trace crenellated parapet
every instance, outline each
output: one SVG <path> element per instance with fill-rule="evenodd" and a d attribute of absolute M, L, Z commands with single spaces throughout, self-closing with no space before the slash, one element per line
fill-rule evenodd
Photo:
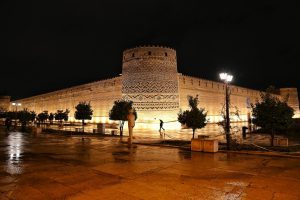
<path fill-rule="evenodd" d="M 225 84 L 222 82 L 213 81 L 201 78 L 184 75 L 180 73 L 179 74 L 179 79 L 180 87 L 185 88 L 192 88 L 197 89 L 206 90 L 210 92 L 221 93 L 219 92 L 224 93 L 225 89 Z M 230 88 L 231 94 L 236 95 L 244 96 L 246 95 L 250 97 L 256 98 L 260 98 L 260 94 L 262 91 L 247 88 L 234 85 L 230 85 Z"/>
<path fill-rule="evenodd" d="M 178 113 L 179 105 L 179 94 L 178 77 L 176 55 L 176 51 L 173 49 L 165 47 L 153 46 L 147 46 L 143 47 L 138 47 L 131 49 L 125 50 L 123 54 L 122 79 L 122 95 L 124 99 L 133 101 L 135 108 L 139 111 L 149 111 L 174 110 Z"/>
<path fill-rule="evenodd" d="M 169 60 L 172 62 L 176 63 L 177 61 L 176 52 L 174 49 L 166 47 L 158 46 L 139 46 L 141 47 L 137 47 L 126 50 L 123 53 L 123 63 L 133 60 L 140 59 L 148 59 L 152 58 L 164 60 Z"/>

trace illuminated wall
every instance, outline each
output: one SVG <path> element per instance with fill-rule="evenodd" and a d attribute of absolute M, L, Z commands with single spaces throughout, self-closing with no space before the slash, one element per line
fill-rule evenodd
<path fill-rule="evenodd" d="M 62 110 L 69 109 L 70 111 L 69 117 L 70 121 L 75 121 L 74 117 L 75 107 L 79 102 L 83 101 L 90 102 L 93 110 L 94 110 L 92 122 L 108 122 L 108 113 L 112 106 L 114 101 L 122 97 L 121 92 L 121 77 L 118 77 L 110 79 L 104 80 L 82 85 L 61 90 L 24 99 L 18 100 L 22 105 L 21 108 L 26 108 L 29 110 L 33 110 L 37 113 L 39 113 L 46 110 L 50 113 L 54 113 L 58 110 Z"/>
<path fill-rule="evenodd" d="M 7 111 L 9 109 L 10 105 L 10 96 L 0 96 L 0 111 Z"/>
<path fill-rule="evenodd" d="M 287 96 L 288 100 L 287 103 L 294 109 L 295 115 L 296 118 L 300 118 L 299 105 L 299 99 L 298 95 L 297 88 L 281 88 L 280 91 L 280 96 L 281 94 L 282 98 L 286 98 Z"/>
<path fill-rule="evenodd" d="M 225 88 L 223 83 L 183 75 L 177 72 L 177 62 L 176 51 L 172 49 L 164 47 L 148 46 L 150 47 L 138 47 L 124 51 L 123 58 L 122 75 L 118 77 L 82 85 L 44 94 L 23 99 L 16 101 L 23 105 L 19 109 L 26 108 L 39 113 L 46 110 L 53 113 L 59 110 L 69 109 L 71 111 L 69 115 L 71 121 L 74 121 L 75 106 L 81 101 L 90 102 L 94 111 L 93 119 L 89 122 L 111 122 L 108 118 L 108 114 L 115 100 L 124 99 L 133 101 L 138 114 L 137 126 L 145 128 L 157 127 L 158 119 L 161 119 L 167 123 L 168 128 L 178 128 L 181 126 L 177 122 L 177 114 L 181 108 L 183 110 L 188 109 L 187 95 L 197 96 L 198 94 L 201 107 L 205 108 L 208 113 L 208 118 L 210 122 L 217 122 L 221 120 L 220 113 L 224 104 L 225 94 Z M 233 85 L 231 85 L 231 106 L 239 108 L 241 120 L 247 121 L 250 110 L 250 104 L 260 98 L 260 91 L 254 90 Z M 287 95 L 289 95 L 288 104 L 295 109 L 295 117 L 300 117 L 298 94 L 296 88 L 281 88 L 279 98 L 283 99 Z"/>
<path fill-rule="evenodd" d="M 187 96 L 189 95 L 194 96 L 198 95 L 199 99 L 199 107 L 205 108 L 208 113 L 208 117 L 210 122 L 219 122 L 221 119 L 220 114 L 224 105 L 225 99 L 225 85 L 222 83 L 183 75 L 179 74 L 180 98 L 180 107 L 184 110 L 189 109 L 188 105 Z M 233 116 L 233 120 L 240 120 L 247 121 L 247 116 L 250 111 L 250 104 L 255 102 L 260 96 L 260 92 L 258 91 L 240 87 L 232 85 L 230 85 L 231 97 L 230 96 L 231 101 L 232 111 L 236 110 L 235 107 L 240 111 L 240 119 Z"/>

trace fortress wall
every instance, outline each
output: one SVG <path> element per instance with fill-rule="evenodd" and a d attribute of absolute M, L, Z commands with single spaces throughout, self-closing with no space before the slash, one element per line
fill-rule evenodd
<path fill-rule="evenodd" d="M 280 94 L 282 97 L 283 98 L 288 97 L 288 102 L 287 100 L 288 105 L 289 105 L 293 108 L 295 113 L 295 117 L 300 118 L 299 105 L 299 100 L 297 88 L 281 88 L 280 90 Z"/>
<path fill-rule="evenodd" d="M 22 103 L 21 109 L 26 108 L 29 110 L 33 110 L 37 113 L 39 113 L 46 110 L 50 113 L 54 113 L 58 110 L 62 110 L 69 109 L 70 111 L 69 117 L 71 121 L 75 121 L 74 117 L 75 107 L 80 101 L 90 102 L 93 110 L 94 110 L 92 122 L 108 121 L 108 115 L 109 111 L 112 107 L 114 101 L 122 98 L 121 91 L 121 77 L 117 77 L 115 78 L 109 79 L 86 84 L 61 90 L 31 97 L 25 99 L 21 99 L 16 102 Z"/>
<path fill-rule="evenodd" d="M 10 105 L 10 96 L 0 96 L 0 112 L 3 111 L 7 111 L 9 109 Z"/>
<path fill-rule="evenodd" d="M 94 111 L 92 122 L 108 122 L 108 114 L 115 100 L 123 99 L 133 101 L 135 107 L 138 113 L 137 125 L 145 128 L 157 125 L 158 119 L 162 119 L 169 124 L 169 128 L 180 127 L 177 121 L 177 115 L 180 109 L 184 110 L 189 109 L 187 98 L 188 95 L 194 96 L 199 95 L 200 106 L 206 109 L 210 122 L 217 122 L 221 120 L 220 114 L 225 100 L 225 83 L 213 81 L 183 75 L 177 72 L 177 56 L 175 50 L 167 47 L 151 46 L 145 46 L 126 50 L 123 52 L 122 69 L 122 77 L 112 78 L 52 92 L 15 101 L 23 105 L 17 109 L 25 109 L 32 110 L 38 113 L 46 110 L 53 113 L 59 110 L 70 109 L 69 119 L 74 122 L 75 106 L 81 101 L 90 102 Z M 231 98 L 231 105 L 238 108 L 240 112 L 240 119 L 247 121 L 250 110 L 250 104 L 260 99 L 260 91 L 241 87 L 230 84 Z M 280 90 L 280 95 L 275 95 L 282 100 L 287 94 L 289 95 L 288 104 L 293 107 L 296 113 L 296 117 L 300 117 L 298 93 L 296 88 L 284 88 Z M 0 99 L 0 103 L 7 101 Z M 16 108 L 10 106 L 11 110 Z"/>
<path fill-rule="evenodd" d="M 220 113 L 224 104 L 225 98 L 225 84 L 218 82 L 187 76 L 179 74 L 180 102 L 180 108 L 183 110 L 189 109 L 187 98 L 188 95 L 194 96 L 198 95 L 199 99 L 199 106 L 205 109 L 208 113 L 208 117 L 210 120 L 210 122 L 217 122 L 221 120 Z M 230 85 L 231 93 L 231 104 L 233 107 L 237 107 L 240 112 L 240 118 L 245 121 L 247 120 L 247 115 L 250 110 L 249 108 L 250 104 L 255 102 L 256 100 L 260 98 L 260 91 L 245 88 L 232 85 Z"/>

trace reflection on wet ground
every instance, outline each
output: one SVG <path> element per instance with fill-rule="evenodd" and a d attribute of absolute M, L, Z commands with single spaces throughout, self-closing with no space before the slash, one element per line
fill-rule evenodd
<path fill-rule="evenodd" d="M 126 144 L 120 143 L 118 138 L 103 138 L 91 137 L 83 139 L 79 137 L 69 137 L 44 134 L 36 136 L 26 133 L 14 132 L 6 133 L 0 130 L 0 199 L 131 199 L 300 199 L 300 159 L 218 153 L 214 154 L 184 151 L 172 148 L 144 146 L 140 145 L 130 148 Z"/>
<path fill-rule="evenodd" d="M 207 124 L 204 128 L 196 130 L 196 135 L 208 135 L 219 139 L 223 139 L 224 137 L 223 131 L 221 127 L 216 124 Z M 173 139 L 190 140 L 190 139 L 192 135 L 192 130 L 190 129 L 172 129 L 164 128 L 166 129 L 165 134 L 166 135 L 166 139 Z M 159 124 L 158 123 L 157 128 L 158 129 L 150 128 L 144 129 L 138 128 L 134 128 L 135 136 L 142 138 L 147 138 L 156 139 L 160 138 L 159 128 Z M 232 132 L 237 134 L 239 137 L 241 134 L 241 130 L 242 126 L 247 126 L 247 123 L 243 122 L 239 122 L 241 123 L 233 123 L 234 128 Z M 96 124 L 90 124 L 85 127 L 85 131 L 89 133 L 93 133 L 93 129 L 94 129 L 98 128 Z M 76 128 L 81 128 L 81 126 L 66 126 L 62 129 L 68 131 L 75 131 Z M 124 135 L 127 136 L 128 134 L 127 126 L 125 124 L 124 126 Z M 107 127 L 105 133 L 109 134 L 114 129 L 108 128 Z M 59 126 L 52 125 L 51 128 L 59 130 Z"/>
<path fill-rule="evenodd" d="M 165 137 L 161 137 L 157 126 L 157 130 L 152 128 L 153 129 L 146 129 L 134 128 L 134 137 L 138 140 L 156 140 L 160 139 L 169 140 L 187 140 L 189 141 L 192 137 L 192 129 L 170 129 L 166 128 L 166 130 L 161 134 Z M 248 127 L 248 122 L 238 122 L 236 123 L 232 123 L 232 128 L 231 132 L 232 138 L 236 140 L 237 142 L 242 143 L 249 144 L 253 142 L 258 145 L 267 146 L 270 144 L 270 135 L 266 134 L 247 134 L 246 138 L 242 138 L 242 127 L 244 126 Z M 196 130 L 195 138 L 201 135 L 209 136 L 210 139 L 216 139 L 220 142 L 226 142 L 224 131 L 219 125 L 210 123 L 212 124 L 207 124 L 204 128 Z M 289 145 L 300 145 L 300 138 L 296 138 L 292 137 L 294 138 L 289 138 Z M 98 127 L 94 124 L 88 126 L 86 126 L 85 130 L 90 133 Z M 75 126 L 71 127 L 65 127 L 64 130 L 73 131 L 77 128 L 82 126 Z M 124 126 L 124 136 L 128 136 L 128 130 L 126 126 Z M 113 129 L 107 128 L 105 132 L 106 134 L 110 134 Z M 50 128 L 58 129 L 57 125 Z M 276 137 L 286 137 L 282 136 L 276 135 Z"/>

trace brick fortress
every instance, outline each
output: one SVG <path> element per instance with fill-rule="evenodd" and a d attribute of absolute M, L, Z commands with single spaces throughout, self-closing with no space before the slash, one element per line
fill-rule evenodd
<path fill-rule="evenodd" d="M 208 111 L 208 118 L 210 122 L 216 122 L 221 121 L 220 112 L 224 103 L 225 90 L 224 83 L 183 75 L 177 71 L 177 62 L 176 51 L 170 48 L 153 46 L 141 47 L 125 50 L 123 54 L 123 59 L 122 74 L 118 77 L 94 82 L 39 95 L 23 99 L 16 100 L 22 104 L 20 109 L 25 108 L 39 113 L 46 110 L 53 113 L 59 110 L 70 109 L 69 120 L 75 121 L 74 117 L 75 107 L 80 101 L 85 101 L 90 102 L 94 111 L 94 115 L 91 121 L 95 123 L 103 122 L 110 123 L 108 114 L 115 100 L 124 99 L 133 101 L 138 114 L 137 126 L 146 127 L 152 123 L 156 123 L 155 118 L 163 119 L 166 122 L 172 122 L 176 123 L 178 113 L 180 109 L 184 110 L 188 108 L 187 95 L 199 96 L 200 106 L 204 108 Z M 254 102 L 260 98 L 260 91 L 231 85 L 231 102 L 232 106 L 237 106 L 240 111 L 240 117 L 243 121 L 247 121 L 250 113 L 249 104 Z M 289 95 L 288 103 L 295 111 L 295 117 L 300 117 L 298 94 L 296 88 L 281 88 L 279 98 Z"/>

